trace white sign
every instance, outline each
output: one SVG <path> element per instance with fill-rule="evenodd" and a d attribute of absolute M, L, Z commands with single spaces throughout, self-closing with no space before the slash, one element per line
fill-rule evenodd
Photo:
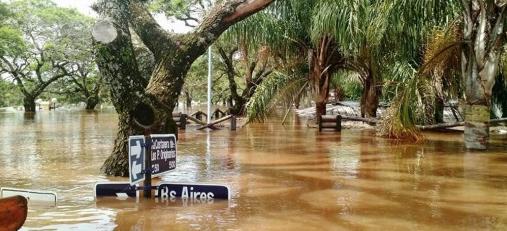
<path fill-rule="evenodd" d="M 162 174 L 176 168 L 177 143 L 176 136 L 172 134 L 165 134 L 161 135 L 151 135 L 151 152 L 152 176 L 154 177 Z"/>
<path fill-rule="evenodd" d="M 57 194 L 54 192 L 25 189 L 9 188 L 1 188 L 0 191 L 1 197 L 10 197 L 19 195 L 24 197 L 29 201 L 45 203 L 49 203 L 54 206 L 56 206 L 57 200 Z"/>
<path fill-rule="evenodd" d="M 144 180 L 144 176 L 143 169 L 144 171 L 145 148 L 144 150 L 145 142 L 145 136 L 129 136 L 129 174 L 130 184 L 133 185 L 143 180 Z"/>

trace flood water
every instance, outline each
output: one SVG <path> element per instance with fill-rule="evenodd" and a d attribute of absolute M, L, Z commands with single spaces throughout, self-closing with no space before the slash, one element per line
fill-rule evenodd
<path fill-rule="evenodd" d="M 423 144 L 405 144 L 375 137 L 373 131 L 345 130 L 340 133 L 328 132 L 319 134 L 316 129 L 307 128 L 305 123 L 294 123 L 284 126 L 275 121 L 263 124 L 252 124 L 233 132 L 226 129 L 212 132 L 196 131 L 193 127 L 181 133 L 178 145 L 177 169 L 161 177 L 163 181 L 212 183 L 229 185 L 233 193 L 231 201 L 162 201 L 141 199 L 124 201 L 117 199 L 95 200 L 93 190 L 95 182 L 114 181 L 128 181 L 128 178 L 106 177 L 98 170 L 111 151 L 116 129 L 116 115 L 112 113 L 95 113 L 41 112 L 33 119 L 24 119 L 23 114 L 0 114 L 0 186 L 55 191 L 58 195 L 57 207 L 35 204 L 30 204 L 28 217 L 23 230 L 362 230 L 366 229 L 415 230 L 507 230 L 507 136 L 495 135 L 489 152 L 468 152 L 464 150 L 461 133 L 427 134 L 427 142 Z"/>

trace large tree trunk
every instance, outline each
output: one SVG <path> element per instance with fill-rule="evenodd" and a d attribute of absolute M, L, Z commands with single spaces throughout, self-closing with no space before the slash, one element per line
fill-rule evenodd
<path fill-rule="evenodd" d="M 490 105 L 479 105 L 467 104 L 465 110 L 465 130 L 464 132 L 465 144 L 468 149 L 487 149 L 489 137 Z"/>
<path fill-rule="evenodd" d="M 499 70 L 499 63 L 505 41 L 504 25 L 505 3 L 500 2 L 472 1 L 464 1 L 464 41 L 471 41 L 464 44 L 462 55 L 462 71 L 465 84 L 466 107 L 465 108 L 465 134 L 464 139 L 466 148 L 483 150 L 488 148 L 489 132 L 490 106 L 493 86 Z"/>
<path fill-rule="evenodd" d="M 379 105 L 379 99 L 381 95 L 382 88 L 381 84 L 377 83 L 375 78 L 371 73 L 364 78 L 364 83 L 362 95 L 361 100 L 361 116 L 365 118 L 376 118 L 377 114 L 377 110 Z"/>
<path fill-rule="evenodd" d="M 135 125 L 133 119 L 133 112 L 138 104 L 149 101 L 148 97 L 144 93 L 146 82 L 143 78 L 139 70 L 134 53 L 126 12 L 126 5 L 113 1 L 104 1 L 98 3 L 96 7 L 101 17 L 110 16 L 114 22 L 102 22 L 102 24 L 97 24 L 94 29 L 94 37 L 96 41 L 96 61 L 101 73 L 110 89 L 111 100 L 118 114 L 118 130 L 113 150 L 111 154 L 104 163 L 101 169 L 105 173 L 109 175 L 122 176 L 128 176 L 128 154 L 127 147 L 128 137 L 132 135 L 142 135 L 144 132 L 141 128 Z M 102 39 L 101 34 L 113 33 L 114 29 L 117 35 L 113 39 L 106 37 Z"/>
<path fill-rule="evenodd" d="M 317 122 L 319 123 L 320 118 L 322 115 L 326 115 L 326 102 L 324 101 L 318 101 L 320 102 L 316 102 L 316 114 Z"/>
<path fill-rule="evenodd" d="M 23 102 L 25 113 L 34 113 L 36 112 L 36 108 L 35 97 L 29 96 L 24 96 Z"/>
<path fill-rule="evenodd" d="M 101 169 L 108 175 L 128 175 L 128 159 L 126 144 L 129 135 L 138 135 L 144 133 L 133 124 L 134 112 L 138 105 L 147 105 L 155 110 L 154 125 L 150 132 L 155 133 L 177 133 L 176 125 L 172 117 L 172 112 L 175 107 L 182 89 L 187 72 L 194 61 L 205 52 L 210 45 L 231 25 L 268 6 L 274 0 L 255 0 L 251 1 L 237 0 L 232 0 L 214 7 L 199 26 L 192 32 L 182 35 L 169 34 L 158 25 L 141 1 L 137 0 L 124 1 L 120 0 L 110 1 L 102 0 L 95 6 L 102 18 L 110 18 L 112 22 L 104 21 L 94 26 L 94 37 L 97 41 L 97 62 L 101 72 L 110 88 L 112 101 L 119 115 L 119 129 L 113 152 Z M 132 26 L 143 42 L 153 54 L 157 64 L 148 83 L 141 76 L 133 49 L 129 26 Z M 112 40 L 103 35 L 111 35 L 115 35 Z"/>
<path fill-rule="evenodd" d="M 109 175 L 120 176 L 128 176 L 129 174 L 128 169 L 129 165 L 128 160 L 128 155 L 124 155 L 128 152 L 128 137 L 133 134 L 143 134 L 142 131 L 136 129 L 132 116 L 128 113 L 118 113 L 118 128 L 113 150 L 112 152 L 113 154 L 108 157 L 104 163 L 102 168 L 103 172 Z"/>

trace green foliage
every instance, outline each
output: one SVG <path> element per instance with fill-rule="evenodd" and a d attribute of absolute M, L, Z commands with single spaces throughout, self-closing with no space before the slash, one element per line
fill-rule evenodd
<path fill-rule="evenodd" d="M 395 87 L 394 98 L 391 105 L 385 113 L 384 118 L 378 126 L 378 133 L 383 136 L 398 139 L 408 139 L 417 140 L 421 139 L 421 136 L 415 125 L 417 121 L 417 109 L 420 104 L 420 93 L 418 92 L 421 82 L 415 70 L 411 67 L 405 64 L 397 64 L 395 70 L 391 73 L 396 79 L 400 79 L 402 82 Z"/>
<path fill-rule="evenodd" d="M 3 7 L 10 10 L 7 14 L 1 13 L 4 18 L 3 23 L 0 27 L 0 44 L 1 70 L 4 78 L 14 81 L 24 97 L 34 98 L 42 94 L 51 83 L 63 77 L 69 77 L 77 71 L 76 65 L 86 66 L 90 69 L 94 69 L 91 36 L 88 29 L 94 20 L 79 14 L 76 10 L 58 7 L 51 0 L 14 0 Z M 64 89 L 70 86 L 66 83 Z"/>
<path fill-rule="evenodd" d="M 9 26 L 0 26 L 0 56 L 2 56 L 8 54 L 13 55 L 17 55 L 21 54 L 25 49 L 26 51 L 26 46 L 22 36 L 23 36 L 21 32 L 17 29 L 13 28 Z"/>
<path fill-rule="evenodd" d="M 188 94 L 193 101 L 206 102 L 207 100 L 208 57 L 207 52 L 206 54 L 198 58 L 193 64 L 187 74 L 187 78 L 183 87 L 183 95 Z M 213 53 L 212 63 L 213 67 L 212 72 L 212 80 L 213 84 L 212 89 L 213 93 L 212 98 L 212 103 L 219 103 L 225 100 L 229 99 L 230 95 L 228 83 L 224 73 L 220 66 L 219 58 L 218 54 Z"/>
<path fill-rule="evenodd" d="M 22 105 L 22 97 L 21 93 L 17 90 L 16 85 L 12 83 L 4 80 L 0 78 L 0 107 L 15 106 Z"/>
<path fill-rule="evenodd" d="M 299 97 L 308 87 L 308 81 L 300 75 L 286 75 L 276 71 L 275 73 L 262 82 L 262 83 L 257 89 L 255 93 L 247 105 L 247 115 L 248 121 L 262 121 L 267 118 L 276 106 L 284 103 L 286 108 L 293 104 L 298 96 Z"/>
<path fill-rule="evenodd" d="M 360 99 L 362 90 L 362 86 L 356 73 L 350 71 L 342 70 L 334 74 L 331 80 L 331 88 L 334 89 L 339 88 L 342 92 L 345 100 L 351 100 L 356 101 Z"/>

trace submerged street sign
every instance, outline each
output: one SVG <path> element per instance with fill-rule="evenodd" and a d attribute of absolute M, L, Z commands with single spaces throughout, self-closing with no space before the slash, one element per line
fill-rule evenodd
<path fill-rule="evenodd" d="M 144 179 L 144 174 L 143 169 L 144 171 L 145 148 L 144 150 L 145 144 L 145 140 L 144 136 L 130 136 L 129 139 L 129 177 L 131 185 L 138 183 Z"/>
<path fill-rule="evenodd" d="M 201 184 L 174 184 L 164 183 L 158 186 L 158 196 L 162 199 L 171 199 L 175 198 L 190 199 L 204 200 L 219 199 L 223 199 L 230 200 L 230 191 L 228 187 L 223 185 Z"/>
<path fill-rule="evenodd" d="M 136 188 L 136 186 L 132 186 L 128 183 L 116 182 L 109 182 L 105 183 L 97 183 L 95 186 L 95 197 L 128 197 L 137 197 L 138 195 Z"/>
<path fill-rule="evenodd" d="M 151 135 L 151 154 L 152 172 L 152 176 L 157 176 L 166 172 L 172 170 L 176 168 L 176 156 L 177 150 L 176 139 L 175 135 L 171 134 L 166 134 L 162 135 Z"/>
<path fill-rule="evenodd" d="M 145 158 L 150 158 L 151 162 L 151 176 L 154 177 L 176 168 L 176 155 L 177 149 L 176 140 L 176 136 L 172 134 L 160 134 L 158 135 L 151 135 L 148 141 L 146 140 L 144 136 L 130 136 L 128 145 L 129 149 L 129 174 L 130 184 L 133 185 L 145 179 Z M 148 153 L 146 153 L 146 144 L 149 145 Z"/>

